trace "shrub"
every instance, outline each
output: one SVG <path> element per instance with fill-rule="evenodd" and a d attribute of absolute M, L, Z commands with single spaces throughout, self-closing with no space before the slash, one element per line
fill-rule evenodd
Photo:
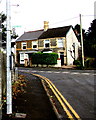
<path fill-rule="evenodd" d="M 41 64 L 44 65 L 42 64 L 51 65 L 57 64 L 57 62 L 58 54 L 56 53 L 33 53 L 33 55 L 32 53 L 30 57 L 32 61 L 32 64 Z"/>
<path fill-rule="evenodd" d="M 82 64 L 80 60 L 75 60 L 74 63 L 74 65 L 76 65 L 78 69 L 83 69 L 83 68 Z"/>
<path fill-rule="evenodd" d="M 85 67 L 88 68 L 96 68 L 96 58 L 87 58 L 85 61 Z"/>

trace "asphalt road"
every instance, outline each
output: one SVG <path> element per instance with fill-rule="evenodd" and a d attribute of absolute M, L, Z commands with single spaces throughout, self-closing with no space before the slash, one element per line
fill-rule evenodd
<path fill-rule="evenodd" d="M 19 68 L 19 70 L 21 70 L 29 72 L 33 72 L 33 73 L 41 75 L 46 77 L 51 80 L 61 93 L 66 99 L 69 103 L 74 109 L 82 119 L 90 120 L 94 120 L 96 117 L 94 111 L 96 105 L 95 104 L 95 87 L 96 83 L 95 81 L 96 75 L 96 71 L 92 70 L 75 70 L 59 69 L 43 68 Z"/>

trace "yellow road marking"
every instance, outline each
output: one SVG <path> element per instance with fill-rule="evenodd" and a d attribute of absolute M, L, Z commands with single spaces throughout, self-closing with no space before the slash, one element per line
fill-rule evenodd
<path fill-rule="evenodd" d="M 74 114 L 74 115 L 78 120 L 81 120 L 79 115 L 76 113 L 75 110 L 72 108 L 72 106 L 69 104 L 62 94 L 59 92 L 59 90 L 55 87 L 55 85 L 47 78 L 46 77 L 37 74 L 32 74 L 39 77 L 47 81 L 46 81 L 49 85 L 59 101 L 60 103 L 63 107 L 69 117 L 69 118 L 73 118 L 69 111 L 67 110 L 66 106 L 63 104 L 62 100 L 64 101 L 64 103 L 67 105 L 67 107 L 71 110 L 72 113 Z M 63 99 L 61 100 L 60 97 Z M 50 84 L 52 84 L 50 85 Z M 53 89 L 53 88 L 55 88 Z M 54 89 L 56 89 L 54 90 Z M 56 92 L 55 91 L 56 90 Z M 56 92 L 58 92 L 56 93 Z M 59 93 L 57 94 L 57 93 Z M 58 95 L 59 94 L 59 96 Z M 59 97 L 59 96 L 61 96 Z"/>
<path fill-rule="evenodd" d="M 46 81 L 55 95 L 62 106 L 64 111 L 66 111 L 67 114 L 69 118 L 73 119 L 72 115 L 70 113 L 60 98 L 53 88 L 48 81 Z"/>
<path fill-rule="evenodd" d="M 78 115 L 72 107 L 67 101 L 64 97 L 55 86 L 49 79 L 47 79 L 52 85 L 57 92 L 66 104 L 75 116 L 77 119 L 80 119 L 79 115 Z"/>
<path fill-rule="evenodd" d="M 69 111 L 64 104 L 61 99 L 55 91 L 50 83 L 47 78 L 37 74 L 32 74 L 39 77 L 45 80 L 46 80 L 46 81 L 51 89 L 52 91 L 55 95 L 63 108 L 63 109 L 66 113 L 68 116 L 68 118 L 71 118 L 69 119 L 74 120 L 72 115 L 71 115 Z"/>

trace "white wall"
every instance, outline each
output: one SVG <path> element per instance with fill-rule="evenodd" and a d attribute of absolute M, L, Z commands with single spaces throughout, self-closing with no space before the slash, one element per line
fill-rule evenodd
<path fill-rule="evenodd" d="M 66 40 L 67 52 L 66 50 L 67 54 L 67 65 L 73 65 L 74 59 L 75 56 L 75 61 L 78 57 L 78 49 L 80 45 L 80 43 L 79 43 L 77 38 L 72 28 L 71 27 L 66 36 Z M 73 49 L 74 51 L 73 44 L 75 44 L 75 53 L 74 53 Z"/>

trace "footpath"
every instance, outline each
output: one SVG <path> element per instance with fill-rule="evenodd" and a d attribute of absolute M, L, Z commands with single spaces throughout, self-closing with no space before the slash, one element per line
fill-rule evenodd
<path fill-rule="evenodd" d="M 18 96 L 17 96 L 16 100 L 13 101 L 13 115 L 10 116 L 6 115 L 6 111 L 3 110 L 3 113 L 2 120 L 57 120 L 57 118 L 55 112 L 54 112 L 51 104 L 47 95 L 46 94 L 46 93 L 41 83 L 41 80 L 38 78 L 30 74 L 21 72 L 18 74 L 24 75 L 26 80 L 27 80 L 27 85 L 25 89 L 26 92 L 25 92 L 22 94 Z"/>

